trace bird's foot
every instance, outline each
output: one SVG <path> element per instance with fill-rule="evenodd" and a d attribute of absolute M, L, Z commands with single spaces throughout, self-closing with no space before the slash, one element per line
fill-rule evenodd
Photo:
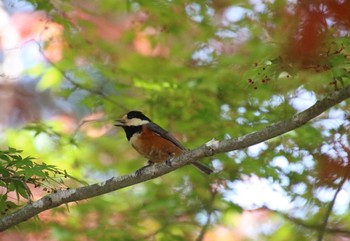
<path fill-rule="evenodd" d="M 135 175 L 137 176 L 141 175 L 144 170 L 145 169 L 153 165 L 154 163 L 153 162 L 149 160 L 147 163 L 148 164 L 135 171 Z"/>
<path fill-rule="evenodd" d="M 173 158 L 170 158 L 165 161 L 165 162 L 167 166 L 172 167 L 172 162 Z"/>

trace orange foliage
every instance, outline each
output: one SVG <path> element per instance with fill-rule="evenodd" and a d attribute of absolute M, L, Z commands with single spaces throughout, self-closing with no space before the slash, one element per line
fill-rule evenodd
<path fill-rule="evenodd" d="M 308 65 L 317 64 L 325 62 L 327 55 L 327 50 L 326 46 L 327 38 L 334 34 L 341 34 L 340 30 L 350 31 L 350 20 L 349 16 L 350 10 L 350 1 L 318 0 L 305 0 L 303 1 L 299 1 L 292 13 L 288 13 L 288 17 L 286 17 L 285 27 L 287 39 L 286 47 L 284 53 L 288 60 L 295 63 L 299 63 L 303 67 L 308 67 Z M 292 23 L 295 27 L 288 27 Z"/>
<path fill-rule="evenodd" d="M 340 177 L 341 179 L 345 178 L 349 179 L 350 167 L 348 158 L 350 157 L 350 148 L 341 143 L 337 141 L 331 144 L 334 146 L 335 151 L 333 155 L 327 153 L 317 156 L 317 181 L 316 185 L 323 186 L 333 187 L 338 185 L 338 181 Z M 344 155 L 348 157 L 346 159 Z"/>
<path fill-rule="evenodd" d="M 154 56 L 162 57 L 167 56 L 169 52 L 168 48 L 166 46 L 158 44 L 152 47 L 151 38 L 160 34 L 160 31 L 155 28 L 151 27 L 144 29 L 143 28 L 142 24 L 149 19 L 149 15 L 146 12 L 140 11 L 137 13 L 130 15 L 126 15 L 118 18 L 114 18 L 103 16 L 96 16 L 81 9 L 76 8 L 76 10 L 68 15 L 72 22 L 77 25 L 79 29 L 84 29 L 84 27 L 79 25 L 79 21 L 85 21 L 90 23 L 94 25 L 94 28 L 89 28 L 89 34 L 95 39 L 102 39 L 105 41 L 112 42 L 117 44 L 115 41 L 119 40 L 125 32 L 130 31 L 134 32 L 134 37 L 132 45 L 135 51 L 139 54 L 145 56 L 156 57 Z"/>
<path fill-rule="evenodd" d="M 62 59 L 62 53 L 63 43 L 62 39 L 63 27 L 55 22 L 50 21 L 47 17 L 45 13 L 38 11 L 30 13 L 26 12 L 21 12 L 13 14 L 7 27 L 8 30 L 10 28 L 16 31 L 6 31 L 6 28 L 0 33 L 0 37 L 8 39 L 14 47 L 18 47 L 27 41 L 34 40 L 38 42 L 44 42 L 48 44 L 44 50 L 45 56 L 51 61 L 56 62 Z M 11 46 L 5 46 L 6 49 Z M 6 34 L 6 37 L 1 35 Z"/>

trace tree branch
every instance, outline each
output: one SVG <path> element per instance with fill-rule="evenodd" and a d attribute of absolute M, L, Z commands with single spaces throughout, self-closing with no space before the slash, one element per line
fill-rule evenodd
<path fill-rule="evenodd" d="M 328 207 L 323 221 L 320 227 L 318 235 L 317 241 L 322 241 L 325 233 L 327 231 L 327 227 L 328 221 L 332 211 L 335 204 L 336 199 L 340 191 L 342 190 L 343 186 L 348 179 L 349 173 L 349 164 L 347 164 L 347 165 L 345 168 L 344 175 L 338 186 Z"/>
<path fill-rule="evenodd" d="M 212 216 L 214 212 L 214 205 L 215 199 L 218 193 L 218 190 L 214 190 L 216 189 L 212 190 L 211 191 L 211 197 L 209 201 L 209 203 L 207 209 L 207 220 L 205 224 L 203 225 L 197 238 L 196 237 L 196 241 L 201 241 L 203 240 L 206 233 L 211 223 Z"/>
<path fill-rule="evenodd" d="M 331 107 L 349 98 L 350 98 L 350 85 L 329 95 L 304 111 L 298 113 L 286 120 L 278 122 L 267 127 L 260 131 L 255 132 L 233 139 L 218 141 L 212 141 L 194 150 L 187 152 L 180 156 L 173 159 L 171 167 L 163 163 L 146 168 L 143 173 L 137 176 L 133 174 L 118 177 L 114 177 L 104 182 L 69 190 L 60 190 L 44 197 L 34 202 L 28 204 L 15 212 L 4 217 L 0 221 L 0 231 L 6 230 L 10 227 L 20 223 L 44 211 L 61 205 L 66 203 L 73 202 L 94 197 L 155 178 L 188 164 L 198 159 L 205 157 L 212 156 L 216 154 L 245 148 L 270 139 L 288 132 L 301 126 L 322 113 Z"/>
<path fill-rule="evenodd" d="M 288 221 L 292 222 L 294 224 L 310 230 L 318 231 L 321 229 L 325 229 L 322 231 L 329 234 L 340 235 L 346 237 L 350 237 L 350 230 L 348 229 L 337 228 L 323 227 L 323 224 L 319 224 L 309 223 L 303 220 L 298 218 L 292 217 L 285 213 L 270 209 L 266 207 L 264 207 L 264 209 L 281 216 Z"/>
<path fill-rule="evenodd" d="M 81 89 L 86 91 L 92 94 L 97 95 L 122 109 L 122 110 L 127 111 L 128 109 L 124 106 L 117 102 L 112 99 L 101 90 L 86 86 L 77 82 L 67 74 L 65 70 L 61 68 L 55 63 L 51 60 L 45 55 L 44 50 L 41 43 L 33 39 L 34 40 L 29 40 L 32 41 L 38 45 L 38 50 L 41 55 L 47 63 L 56 69 L 63 77 L 66 80 L 75 88 Z M 43 31 L 47 29 L 45 27 Z M 40 35 L 44 33 L 42 31 L 42 33 Z"/>

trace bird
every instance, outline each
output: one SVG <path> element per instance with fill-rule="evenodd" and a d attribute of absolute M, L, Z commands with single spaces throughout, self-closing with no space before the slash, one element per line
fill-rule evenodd
<path fill-rule="evenodd" d="M 167 131 L 154 122 L 140 111 L 133 110 L 125 114 L 121 119 L 117 120 L 115 126 L 123 128 L 127 139 L 135 150 L 142 156 L 148 159 L 148 164 L 135 172 L 138 174 L 141 173 L 143 169 L 156 163 L 165 162 L 169 165 L 171 164 L 170 160 L 174 157 L 179 156 L 187 150 L 180 142 Z M 198 161 L 195 161 L 190 163 L 203 173 L 209 175 L 214 171 Z"/>

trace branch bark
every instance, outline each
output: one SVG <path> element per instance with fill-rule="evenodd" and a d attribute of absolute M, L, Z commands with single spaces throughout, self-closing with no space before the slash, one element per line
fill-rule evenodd
<path fill-rule="evenodd" d="M 165 164 L 155 165 L 145 169 L 143 173 L 137 176 L 133 173 L 128 175 L 118 177 L 114 177 L 104 182 L 94 184 L 74 189 L 66 190 L 60 190 L 44 197 L 34 202 L 28 204 L 15 212 L 0 219 L 0 231 L 3 231 L 11 227 L 27 220 L 44 211 L 61 205 L 66 203 L 79 201 L 97 196 L 153 179 L 179 168 L 201 158 L 215 155 L 216 154 L 245 148 L 273 138 L 295 129 L 303 125 L 333 106 L 349 98 L 350 98 L 350 85 L 329 95 L 316 103 L 306 110 L 296 114 L 290 118 L 268 126 L 262 130 L 251 133 L 237 138 L 220 141 L 211 141 L 191 151 L 187 152 L 180 156 L 173 159 L 171 168 Z"/>

